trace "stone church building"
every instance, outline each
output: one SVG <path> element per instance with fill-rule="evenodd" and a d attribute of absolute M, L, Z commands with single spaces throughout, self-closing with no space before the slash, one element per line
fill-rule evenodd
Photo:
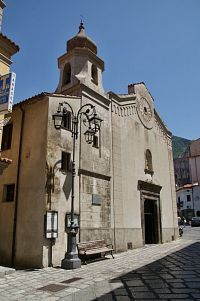
<path fill-rule="evenodd" d="M 71 116 L 67 114 L 61 130 L 56 130 L 51 116 L 57 111 L 59 103 L 65 102 L 69 103 L 75 112 L 83 105 L 88 103 L 94 105 L 98 114 L 102 120 L 101 129 L 94 138 L 92 144 L 87 144 L 84 137 L 85 127 L 84 120 L 80 120 L 79 137 L 76 142 L 75 212 L 79 215 L 80 227 L 77 236 L 78 241 L 105 239 L 107 243 L 112 243 L 117 253 L 128 249 L 140 247 L 146 244 L 157 244 L 177 239 L 177 216 L 171 138 L 171 134 L 162 121 L 155 109 L 152 97 L 144 83 L 130 84 L 128 88 L 128 93 L 123 95 L 112 92 L 106 93 L 103 88 L 102 75 L 104 68 L 104 61 L 97 56 L 97 46 L 86 34 L 81 22 L 78 34 L 67 42 L 66 53 L 57 59 L 60 72 L 60 79 L 55 93 L 42 93 L 25 100 L 15 105 L 9 123 L 4 126 L 1 148 L 2 157 L 11 158 L 12 162 L 0 177 L 0 264 L 22 267 L 44 267 L 51 264 L 55 266 L 60 264 L 66 250 L 67 239 L 65 223 L 66 215 L 71 209 L 71 157 L 72 151 L 71 122 Z M 46 214 L 48 210 L 56 211 L 58 215 L 58 234 L 56 238 L 47 239 L 45 224 Z"/>

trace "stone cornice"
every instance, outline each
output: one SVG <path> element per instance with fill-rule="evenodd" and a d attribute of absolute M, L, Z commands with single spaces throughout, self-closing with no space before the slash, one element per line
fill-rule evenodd
<path fill-rule="evenodd" d="M 160 117 L 155 109 L 154 110 L 155 118 L 162 130 L 171 138 L 172 134 L 168 129 Z"/>
<path fill-rule="evenodd" d="M 111 99 L 112 107 L 112 112 L 117 115 L 122 117 L 126 116 L 135 115 L 136 95 L 134 94 L 119 95 L 112 92 L 108 92 L 109 98 Z"/>
<path fill-rule="evenodd" d="M 93 101 L 98 102 L 100 104 L 102 104 L 106 106 L 106 109 L 108 109 L 110 104 L 110 98 L 109 100 L 106 96 L 106 93 L 105 96 L 104 96 L 100 94 L 94 90 L 83 84 L 80 84 L 81 91 L 83 92 L 83 96 L 85 93 L 85 95 L 90 97 Z"/>
<path fill-rule="evenodd" d="M 109 97 L 112 101 L 116 102 L 116 104 L 122 106 L 126 105 L 130 105 L 130 101 L 132 101 L 135 105 L 136 95 L 137 94 L 128 94 L 120 95 L 115 93 L 111 91 L 110 91 L 107 93 Z"/>
<path fill-rule="evenodd" d="M 160 194 L 160 192 L 162 188 L 162 186 L 149 182 L 144 181 L 140 180 L 138 182 L 138 190 L 146 191 L 149 192 L 153 192 L 159 194 Z"/>
<path fill-rule="evenodd" d="M 58 66 L 60 69 L 60 64 L 64 61 L 69 59 L 73 56 L 83 56 L 91 57 L 102 70 L 103 72 L 104 70 L 104 61 L 102 60 L 97 56 L 90 50 L 86 48 L 76 48 L 64 54 L 58 58 Z"/>
<path fill-rule="evenodd" d="M 107 109 L 109 109 L 110 101 L 111 100 L 106 97 L 107 95 L 104 96 L 100 94 L 94 90 L 83 84 L 79 83 L 63 91 L 62 92 L 67 95 L 71 95 L 75 94 L 80 96 L 83 95 L 89 98 L 93 101 L 99 104 L 104 106 Z"/>
<path fill-rule="evenodd" d="M 111 177 L 110 175 L 106 175 L 91 171 L 83 169 L 79 169 L 78 171 L 78 175 L 83 175 L 96 178 L 108 181 L 110 181 Z"/>
<path fill-rule="evenodd" d="M 135 115 L 136 112 L 135 103 L 130 103 L 126 105 L 119 105 L 119 104 L 114 102 L 114 104 L 112 101 L 112 111 L 113 113 L 118 115 L 119 116 L 123 117 L 133 115 Z"/>

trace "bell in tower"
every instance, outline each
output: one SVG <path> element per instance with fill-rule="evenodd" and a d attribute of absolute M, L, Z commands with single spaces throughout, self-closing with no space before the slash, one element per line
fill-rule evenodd
<path fill-rule="evenodd" d="M 67 41 L 67 51 L 65 54 L 58 58 L 58 66 L 60 70 L 60 78 L 56 93 L 75 95 L 80 95 L 80 85 L 82 84 L 94 90 L 100 94 L 105 94 L 102 84 L 102 73 L 104 70 L 104 63 L 97 55 L 97 47 L 95 43 L 87 36 L 84 29 L 83 22 L 81 21 L 77 35 L 71 39 Z"/>

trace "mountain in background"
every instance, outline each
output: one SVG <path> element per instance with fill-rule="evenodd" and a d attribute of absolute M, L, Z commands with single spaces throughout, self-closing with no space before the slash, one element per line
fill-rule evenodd
<path fill-rule="evenodd" d="M 173 158 L 176 159 L 182 156 L 184 152 L 185 152 L 187 148 L 190 144 L 192 140 L 189 140 L 181 137 L 173 136 L 172 137 L 172 146 L 173 154 Z"/>

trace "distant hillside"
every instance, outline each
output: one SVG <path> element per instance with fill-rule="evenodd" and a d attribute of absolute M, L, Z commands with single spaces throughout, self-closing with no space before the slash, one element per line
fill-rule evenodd
<path fill-rule="evenodd" d="M 172 143 L 173 155 L 174 159 L 181 157 L 181 156 L 185 151 L 191 142 L 192 141 L 181 137 L 173 136 L 172 137 Z"/>

